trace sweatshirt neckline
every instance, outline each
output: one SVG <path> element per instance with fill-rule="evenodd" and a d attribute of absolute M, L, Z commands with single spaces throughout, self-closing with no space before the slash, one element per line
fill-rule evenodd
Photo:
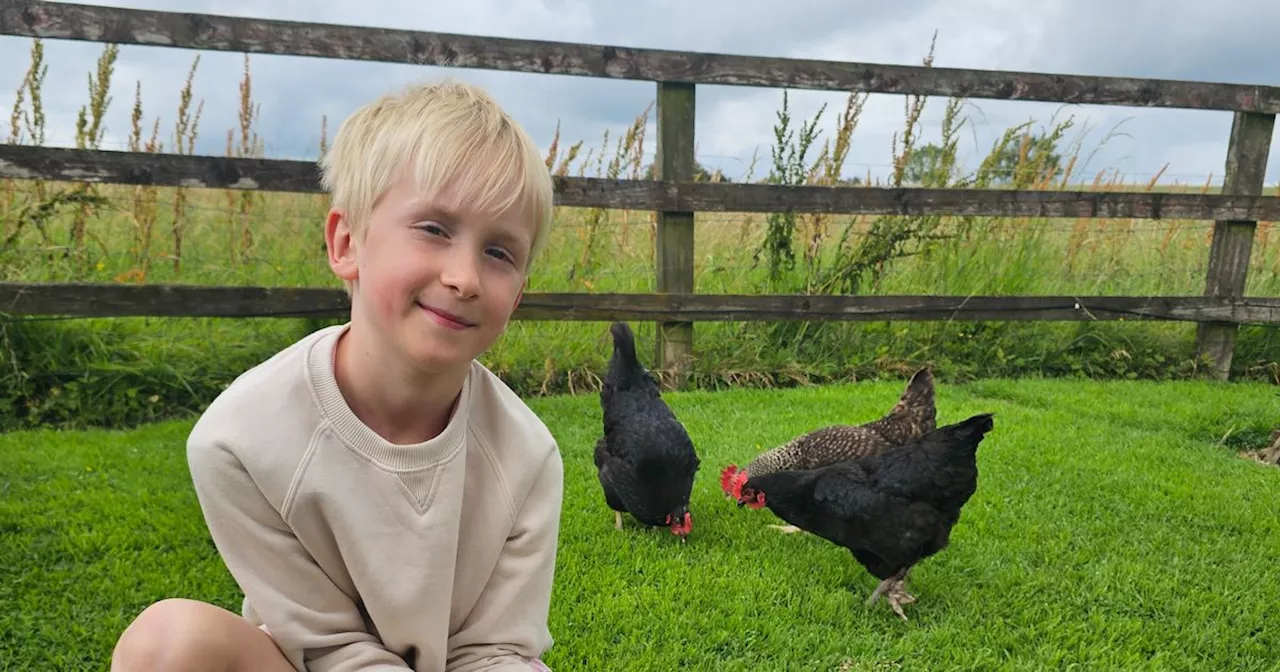
<path fill-rule="evenodd" d="M 336 343 L 349 327 L 349 323 L 328 328 L 311 346 L 307 355 L 307 364 L 310 381 L 320 410 L 329 421 L 334 430 L 350 447 L 389 470 L 408 471 L 431 467 L 454 456 L 463 447 L 470 406 L 474 367 L 469 370 L 449 420 L 441 433 L 426 441 L 408 444 L 392 443 L 371 429 L 357 417 L 346 401 L 336 381 L 335 368 Z"/>

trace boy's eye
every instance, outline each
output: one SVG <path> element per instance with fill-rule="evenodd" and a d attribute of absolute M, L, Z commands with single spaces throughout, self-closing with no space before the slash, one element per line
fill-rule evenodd
<path fill-rule="evenodd" d="M 505 251 L 499 248 L 489 248 L 486 252 L 497 257 L 500 259 L 503 259 L 514 262 L 511 256 Z"/>
<path fill-rule="evenodd" d="M 437 224 L 430 222 L 425 222 L 427 223 L 420 224 L 418 228 L 432 235 L 444 235 L 445 233 L 442 227 Z"/>

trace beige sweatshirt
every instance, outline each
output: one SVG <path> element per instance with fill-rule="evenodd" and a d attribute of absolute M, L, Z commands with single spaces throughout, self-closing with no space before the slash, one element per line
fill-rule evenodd
<path fill-rule="evenodd" d="M 317 671 L 388 670 L 527 670 L 552 643 L 547 624 L 562 500 L 563 466 L 555 440 L 539 418 L 489 370 L 474 361 L 451 420 L 439 436 L 421 444 L 398 445 L 387 442 L 357 419 L 345 402 L 334 377 L 334 346 L 345 325 L 317 330 L 239 377 L 208 407 L 190 434 L 187 451 L 196 493 L 216 547 L 244 594 L 243 615 L 269 632 L 296 668 Z"/>

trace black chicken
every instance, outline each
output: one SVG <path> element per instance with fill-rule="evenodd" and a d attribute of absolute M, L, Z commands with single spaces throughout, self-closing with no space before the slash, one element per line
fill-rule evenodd
<path fill-rule="evenodd" d="M 780 471 L 751 477 L 741 488 L 745 504 L 755 509 L 766 505 L 781 519 L 850 550 L 855 559 L 881 582 L 869 598 L 868 605 L 883 595 L 900 618 L 907 620 L 901 606 L 917 599 L 905 591 L 904 581 L 911 566 L 945 548 L 963 506 L 977 489 L 976 451 L 980 442 L 993 427 L 993 414 L 986 413 L 943 427 L 890 450 L 809 470 Z"/>
<path fill-rule="evenodd" d="M 622 529 L 622 512 L 629 513 L 644 525 L 669 527 L 683 542 L 692 529 L 692 517 L 688 508 L 695 475 L 701 463 L 686 430 L 662 398 L 658 382 L 637 360 L 633 333 L 626 323 L 618 322 L 610 326 L 615 348 L 600 392 L 604 434 L 595 445 L 594 460 L 607 505 L 615 511 L 615 528 Z"/>

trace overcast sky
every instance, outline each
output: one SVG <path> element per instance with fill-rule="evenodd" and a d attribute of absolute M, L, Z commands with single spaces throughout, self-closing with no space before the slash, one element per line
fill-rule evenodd
<path fill-rule="evenodd" d="M 101 5 L 286 19 L 658 48 L 919 65 L 937 30 L 936 66 L 1205 80 L 1280 86 L 1280 4 L 1269 0 L 1228 0 L 1217 9 L 1202 0 L 948 0 L 859 3 L 842 0 L 700 0 L 684 10 L 673 0 L 487 0 L 423 2 L 419 0 L 99 0 Z M 321 115 L 328 115 L 330 133 L 342 117 L 372 96 L 422 77 L 450 74 L 487 86 L 546 148 L 559 121 L 565 139 L 597 147 L 606 128 L 614 138 L 654 99 L 652 83 L 263 55 L 251 56 L 254 96 L 261 106 L 259 128 L 269 157 L 313 159 L 317 155 Z M 961 144 L 962 159 L 974 163 L 1006 127 L 1030 120 L 1044 126 L 1055 116 L 1074 115 L 1078 125 L 1066 136 L 1093 154 L 1083 173 L 1117 170 L 1131 180 L 1147 180 L 1168 163 L 1163 181 L 1196 182 L 1221 178 L 1231 113 L 974 100 L 966 110 L 971 123 Z M 757 175 L 766 170 L 780 89 L 699 86 L 697 116 L 698 161 L 739 176 L 755 152 L 761 159 Z M 147 126 L 159 115 L 163 136 L 170 136 L 181 84 L 196 51 L 123 46 L 117 64 L 104 149 L 124 149 L 135 82 L 141 82 Z M 86 101 L 86 77 L 102 48 L 100 44 L 47 40 L 46 44 L 48 144 L 71 146 L 77 111 Z M 241 54 L 203 52 L 194 91 L 205 104 L 197 153 L 223 154 L 228 130 L 236 127 L 236 93 L 243 66 Z M 885 175 L 891 160 L 891 135 L 903 125 L 903 97 L 873 94 L 866 107 L 844 170 L 849 175 Z M 26 66 L 31 40 L 0 36 L 0 108 L 6 122 Z M 793 117 L 809 118 L 822 102 L 830 103 L 820 126 L 829 137 L 845 94 L 792 91 Z M 926 109 L 923 141 L 936 140 L 945 99 L 931 99 Z M 1267 183 L 1280 181 L 1280 151 L 1273 147 Z M 1098 148 L 1107 133 L 1121 133 Z"/>

